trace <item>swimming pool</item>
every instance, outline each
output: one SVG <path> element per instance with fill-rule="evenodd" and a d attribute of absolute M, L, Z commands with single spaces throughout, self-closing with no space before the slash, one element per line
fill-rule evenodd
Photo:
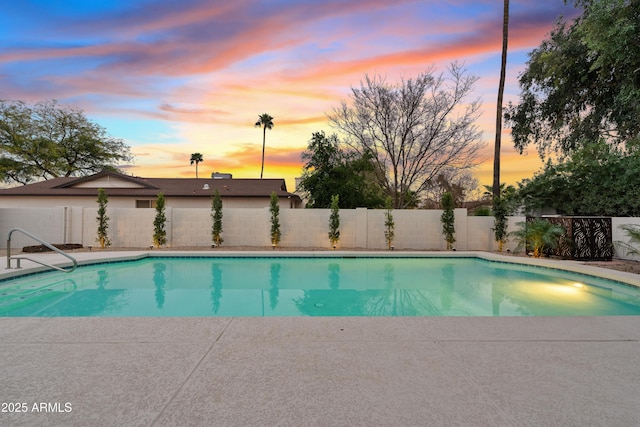
<path fill-rule="evenodd" d="M 82 266 L 72 273 L 48 272 L 0 282 L 0 316 L 9 317 L 33 316 L 42 317 L 73 316 L 123 317 L 142 316 L 492 316 L 563 316 L 640 315 L 640 289 L 587 275 L 475 258 L 345 257 L 147 257 L 140 260 Z"/>

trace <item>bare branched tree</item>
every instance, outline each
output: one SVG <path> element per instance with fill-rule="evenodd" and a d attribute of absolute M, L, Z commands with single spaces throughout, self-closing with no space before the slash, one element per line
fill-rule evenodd
<path fill-rule="evenodd" d="M 462 207 L 464 202 L 475 192 L 478 192 L 479 183 L 478 179 L 474 177 L 471 171 L 466 169 L 452 168 L 443 168 L 424 190 L 421 200 L 422 202 L 421 206 L 430 209 L 438 209 L 444 193 L 449 192 L 453 196 L 453 200 L 456 207 Z"/>
<path fill-rule="evenodd" d="M 357 152 L 370 155 L 377 167 L 377 174 L 381 185 L 393 199 L 395 208 L 403 208 L 412 205 L 412 197 L 418 197 L 444 168 L 454 168 L 467 169 L 474 166 L 481 144 L 481 135 L 475 123 L 479 115 L 480 103 L 478 99 L 465 103 L 478 77 L 470 75 L 460 64 L 454 63 L 448 69 L 449 75 L 435 75 L 433 68 L 413 79 L 403 80 L 397 85 L 387 84 L 383 78 L 366 76 L 359 88 L 352 88 L 351 105 L 344 101 L 328 115 L 330 123 L 344 134 L 346 143 Z"/>

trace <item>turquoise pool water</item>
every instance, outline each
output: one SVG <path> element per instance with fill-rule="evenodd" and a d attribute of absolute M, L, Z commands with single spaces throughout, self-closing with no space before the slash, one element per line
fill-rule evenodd
<path fill-rule="evenodd" d="M 0 282 L 0 317 L 35 316 L 39 317 L 72 316 L 126 317 L 133 316 L 563 316 L 640 315 L 640 290 L 606 280 L 553 270 L 467 258 L 147 258 L 135 261 L 84 266 L 69 274 L 56 272 L 38 274 Z"/>

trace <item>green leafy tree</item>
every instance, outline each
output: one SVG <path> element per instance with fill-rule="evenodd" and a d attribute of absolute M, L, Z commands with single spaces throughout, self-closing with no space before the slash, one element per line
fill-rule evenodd
<path fill-rule="evenodd" d="M 447 192 L 442 197 L 441 201 L 443 212 L 441 216 L 441 220 L 443 227 L 443 232 L 447 246 L 447 250 L 451 250 L 453 247 L 453 243 L 456 241 L 455 236 L 455 218 L 454 209 L 455 207 L 453 197 L 451 193 Z"/>
<path fill-rule="evenodd" d="M 263 177 L 264 163 L 265 154 L 266 134 L 266 129 L 272 129 L 274 125 L 273 121 L 273 117 L 266 113 L 259 115 L 259 120 L 255 124 L 256 127 L 262 127 L 263 131 L 262 159 L 261 168 L 260 179 L 264 178 Z"/>
<path fill-rule="evenodd" d="M 111 245 L 111 242 L 108 236 L 108 222 L 110 218 L 107 215 L 106 211 L 108 203 L 108 197 L 104 189 L 100 188 L 98 191 L 98 196 L 97 200 L 98 206 L 97 216 L 96 218 L 98 226 L 97 235 L 97 240 L 103 250 L 106 247 Z"/>
<path fill-rule="evenodd" d="M 385 238 L 387 245 L 387 247 L 390 251 L 393 247 L 393 242 L 395 234 L 395 225 L 392 213 L 392 209 L 393 203 L 392 198 L 388 197 L 385 204 Z"/>
<path fill-rule="evenodd" d="M 519 105 L 510 104 L 506 113 L 506 118 L 512 128 L 512 135 L 516 148 L 522 152 L 530 144 L 534 144 L 543 158 L 552 153 L 562 156 L 569 156 L 579 147 L 599 140 L 628 149 L 638 146 L 640 131 L 640 80 L 638 76 L 640 68 L 640 20 L 638 16 L 639 5 L 637 1 L 612 0 L 588 0 L 573 2 L 582 8 L 583 13 L 571 22 L 561 20 L 542 44 L 531 52 L 527 67 L 520 77 L 521 95 Z"/>
<path fill-rule="evenodd" d="M 536 219 L 530 223 L 525 221 L 516 223 L 519 229 L 510 233 L 518 242 L 516 249 L 518 251 L 531 248 L 533 251 L 533 257 L 538 258 L 547 250 L 552 250 L 558 247 L 560 239 L 567 232 L 564 228 L 556 224 L 553 224 L 543 219 Z"/>
<path fill-rule="evenodd" d="M 477 77 L 470 75 L 461 65 L 454 63 L 449 68 L 447 78 L 443 74 L 437 75 L 431 70 L 397 84 L 389 84 L 379 77 L 371 78 L 367 75 L 359 88 L 352 88 L 350 105 L 345 101 L 328 115 L 330 123 L 345 135 L 345 143 L 362 156 L 369 155 L 375 166 L 376 178 L 387 195 L 394 197 L 394 208 L 403 208 L 416 199 L 405 197 L 410 191 L 420 196 L 434 178 L 445 168 L 469 169 L 475 164 L 478 153 L 482 146 L 481 135 L 475 123 L 480 114 L 480 101 L 467 99 L 473 90 Z"/>
<path fill-rule="evenodd" d="M 368 156 L 361 157 L 358 153 L 343 150 L 338 137 L 334 134 L 328 137 L 322 131 L 313 133 L 312 138 L 302 155 L 302 159 L 306 162 L 303 168 L 303 175 L 299 187 L 305 194 L 307 201 L 306 207 L 313 208 L 330 208 L 332 195 L 339 195 L 341 206 L 346 209 L 353 209 L 359 207 L 366 207 L 373 208 L 382 207 L 384 203 L 383 191 L 377 182 L 374 165 Z"/>
<path fill-rule="evenodd" d="M 270 203 L 271 225 L 271 229 L 270 233 L 272 246 L 275 248 L 279 243 L 281 238 L 281 234 L 279 218 L 279 209 L 280 211 L 279 203 L 279 199 L 274 190 L 271 194 Z"/>
<path fill-rule="evenodd" d="M 166 224 L 165 207 L 166 202 L 164 194 L 162 192 L 158 194 L 156 201 L 156 215 L 153 223 L 154 227 L 153 241 L 156 248 L 159 248 L 167 242 L 165 224 Z"/>
<path fill-rule="evenodd" d="M 114 170 L 119 163 L 131 160 L 130 148 L 121 140 L 109 136 L 104 128 L 89 120 L 81 110 L 59 105 L 56 101 L 46 101 L 31 105 L 21 101 L 0 100 L 0 177 L 1 181 L 25 184 L 33 181 L 44 180 L 58 177 L 79 176 L 98 172 L 105 169 Z"/>
<path fill-rule="evenodd" d="M 212 220 L 212 240 L 215 246 L 220 247 L 224 240 L 221 235 L 223 230 L 222 229 L 222 221 L 223 215 L 222 208 L 223 206 L 221 196 L 218 190 L 216 189 L 212 198 L 211 214 Z"/>
<path fill-rule="evenodd" d="M 332 247 L 335 248 L 338 242 L 340 237 L 340 233 L 339 229 L 340 225 L 339 208 L 339 195 L 333 195 L 331 202 L 331 212 L 329 222 L 329 229 L 328 236 Z"/>
<path fill-rule="evenodd" d="M 548 163 L 543 170 L 537 173 L 530 179 L 522 180 L 516 195 L 527 212 L 535 212 L 544 208 L 554 208 L 556 213 L 566 215 L 629 216 L 640 216 L 640 152 L 625 153 L 602 142 L 587 145 L 575 151 L 571 158 L 556 164 Z"/>
<path fill-rule="evenodd" d="M 191 153 L 190 164 L 193 165 L 195 164 L 196 168 L 196 178 L 198 178 L 198 164 L 202 162 L 203 162 L 203 157 L 201 153 L 193 153 L 192 155 Z"/>
<path fill-rule="evenodd" d="M 501 183 L 499 187 L 499 194 L 502 199 L 508 203 L 508 209 L 509 213 L 513 212 L 517 206 L 519 202 L 517 199 L 517 192 L 516 188 L 512 185 L 506 185 L 505 183 Z M 493 187 L 488 185 L 484 185 L 484 190 L 483 197 L 489 198 L 493 198 Z"/>

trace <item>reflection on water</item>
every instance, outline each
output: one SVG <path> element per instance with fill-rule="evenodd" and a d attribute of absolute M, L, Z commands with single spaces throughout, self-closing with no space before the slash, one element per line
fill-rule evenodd
<path fill-rule="evenodd" d="M 165 300 L 165 290 L 166 280 L 165 275 L 166 265 L 162 263 L 153 263 L 153 281 L 156 289 L 155 294 L 156 307 L 159 309 L 163 308 Z"/>
<path fill-rule="evenodd" d="M 310 316 L 362 316 L 364 311 L 364 299 L 362 293 L 355 290 L 318 289 L 316 290 L 305 290 L 302 297 L 293 300 L 299 313 Z"/>
<path fill-rule="evenodd" d="M 491 274 L 492 278 L 491 287 L 492 315 L 498 317 L 496 316 L 500 316 L 500 304 L 503 302 L 508 291 L 509 284 L 509 280 L 505 280 L 506 272 L 505 270 L 494 268 Z"/>
<path fill-rule="evenodd" d="M 212 278 L 211 285 L 211 295 L 212 309 L 214 314 L 217 314 L 220 308 L 220 301 L 222 297 L 222 272 L 220 264 L 214 262 L 211 266 L 211 274 Z"/>
<path fill-rule="evenodd" d="M 340 265 L 334 262 L 328 264 L 328 278 L 329 288 L 335 290 L 339 289 L 340 283 Z"/>
<path fill-rule="evenodd" d="M 0 283 L 0 316 L 517 316 L 640 315 L 640 292 L 608 282 L 530 268 L 469 259 L 341 259 L 231 258 L 191 259 L 148 259 L 135 262 L 83 267 L 72 273 L 51 273 Z"/>
<path fill-rule="evenodd" d="M 452 306 L 455 280 L 455 270 L 453 264 L 446 264 L 442 270 L 442 279 L 440 283 L 440 300 L 442 307 L 446 310 L 450 310 Z"/>
<path fill-rule="evenodd" d="M 436 316 L 441 315 L 440 310 L 432 304 L 428 296 L 421 291 L 417 290 L 395 289 L 385 289 L 387 290 L 371 293 L 365 305 L 366 306 L 365 315 L 370 316 Z"/>
<path fill-rule="evenodd" d="M 104 290 L 109 282 L 109 276 L 107 271 L 105 270 L 101 270 L 97 272 L 98 278 L 96 285 L 99 290 Z"/>
<path fill-rule="evenodd" d="M 270 307 L 273 311 L 275 309 L 278 303 L 279 289 L 278 289 L 280 278 L 281 263 L 272 263 L 270 266 L 270 282 L 269 295 Z"/>

